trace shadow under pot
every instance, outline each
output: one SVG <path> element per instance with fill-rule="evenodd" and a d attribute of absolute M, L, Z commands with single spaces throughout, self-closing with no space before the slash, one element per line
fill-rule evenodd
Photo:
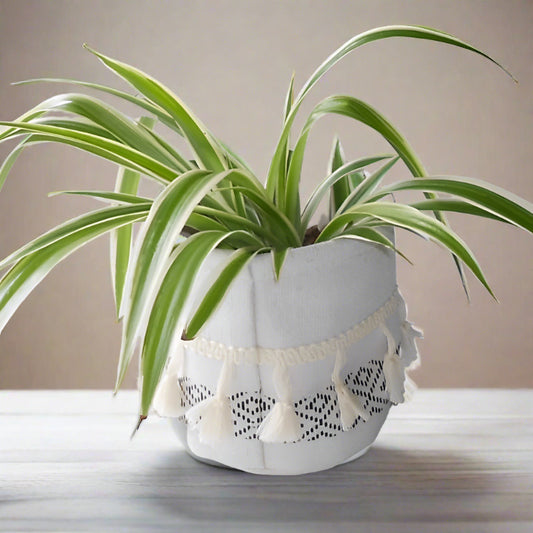
<path fill-rule="evenodd" d="M 376 439 L 392 404 L 403 402 L 412 385 L 405 372 L 419 362 L 414 338 L 422 335 L 406 320 L 406 307 L 397 287 L 394 252 L 371 243 L 352 240 L 336 240 L 290 250 L 278 282 L 274 278 L 271 254 L 256 255 L 233 282 L 223 301 L 195 340 L 181 342 L 171 357 L 154 400 L 155 410 L 162 416 L 167 416 L 186 450 L 197 459 L 258 474 L 293 475 L 324 470 L 361 456 Z M 216 275 L 230 252 L 216 249 L 200 272 L 192 292 L 200 298 L 206 283 Z"/>

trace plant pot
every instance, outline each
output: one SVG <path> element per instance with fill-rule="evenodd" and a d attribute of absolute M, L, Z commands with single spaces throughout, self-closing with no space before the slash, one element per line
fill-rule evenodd
<path fill-rule="evenodd" d="M 397 290 L 394 252 L 373 244 L 351 240 L 336 240 L 290 250 L 279 280 L 274 280 L 271 254 L 257 255 L 240 274 L 197 339 L 181 343 L 183 353 L 171 362 L 162 381 L 177 383 L 181 393 L 181 408 L 176 407 L 176 398 L 159 388 L 154 405 L 160 414 L 172 414 L 171 423 L 186 450 L 200 460 L 259 474 L 293 475 L 323 470 L 361 456 L 374 441 L 387 416 L 391 403 L 403 400 L 406 387 L 404 369 L 416 361 L 415 332 L 406 321 L 406 308 Z M 217 249 L 205 264 L 193 291 L 199 299 L 202 287 L 220 267 L 229 252 Z M 170 409 L 164 403 L 174 401 Z"/>

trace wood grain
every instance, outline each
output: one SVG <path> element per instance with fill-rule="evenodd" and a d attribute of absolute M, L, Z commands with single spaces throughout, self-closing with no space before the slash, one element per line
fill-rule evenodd
<path fill-rule="evenodd" d="M 126 391 L 114 399 L 105 391 L 0 391 L 0 531 L 111 531 L 115 532 L 204 531 L 297 531 L 446 532 L 533 532 L 533 390 L 421 390 L 410 404 L 394 408 L 374 446 L 362 459 L 326 472 L 294 477 L 262 477 L 203 465 L 186 456 L 165 421 L 152 417 L 133 440 L 129 440 L 137 402 L 135 391 Z"/>

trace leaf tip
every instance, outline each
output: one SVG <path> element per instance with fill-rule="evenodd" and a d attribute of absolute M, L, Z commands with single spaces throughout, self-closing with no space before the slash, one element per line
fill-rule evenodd
<path fill-rule="evenodd" d="M 280 279 L 281 271 L 288 253 L 288 248 L 283 250 L 272 250 L 273 269 L 276 283 Z"/>
<path fill-rule="evenodd" d="M 98 57 L 102 56 L 94 49 L 90 47 L 88 43 L 84 42 L 82 46 L 83 48 L 92 54 L 97 56 Z"/>
<path fill-rule="evenodd" d="M 130 440 L 133 439 L 133 438 L 139 429 L 142 423 L 147 417 L 147 415 L 140 415 L 137 423 L 130 437 Z"/>
<path fill-rule="evenodd" d="M 495 302 L 499 304 L 500 302 L 496 295 L 495 294 L 489 286 L 488 288 L 489 292 L 492 297 L 495 301 Z"/>
<path fill-rule="evenodd" d="M 295 74 L 296 74 L 295 70 L 293 70 L 291 75 L 289 87 L 289 92 L 292 92 L 295 78 Z"/>

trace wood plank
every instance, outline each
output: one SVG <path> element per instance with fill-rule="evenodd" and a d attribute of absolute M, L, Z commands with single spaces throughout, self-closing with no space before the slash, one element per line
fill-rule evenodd
<path fill-rule="evenodd" d="M 50 414 L 131 414 L 136 412 L 138 403 L 137 398 L 137 392 L 133 390 L 124 390 L 113 396 L 112 391 L 106 390 L 1 390 L 0 395 L 0 415 Z"/>
<path fill-rule="evenodd" d="M 533 417 L 532 391 L 528 389 L 424 389 L 416 391 L 412 400 L 391 409 L 389 418 L 445 418 L 522 417 Z M 112 392 L 107 390 L 71 390 L 67 391 L 51 390 L 1 390 L 0 395 L 0 414 L 104 414 L 132 414 L 136 412 L 138 401 L 137 392 L 133 390 L 122 390 L 114 398 Z"/>
<path fill-rule="evenodd" d="M 529 510 L 531 499 L 524 495 L 504 497 L 498 494 L 477 497 L 458 494 L 401 494 L 397 499 L 390 494 L 377 491 L 353 494 L 358 500 L 342 501 L 317 501 L 318 491 L 296 500 L 279 493 L 269 498 L 264 490 L 248 497 L 231 496 L 213 498 L 207 487 L 202 497 L 195 495 L 189 496 L 181 492 L 168 496 L 160 495 L 131 498 L 127 494 L 123 497 L 107 498 L 32 499 L 25 501 L 3 503 L 0 507 L 0 528 L 9 523 L 16 524 L 20 530 L 42 531 L 42 525 L 55 521 L 63 530 L 72 531 L 72 524 L 97 526 L 108 532 L 115 525 L 137 527 L 144 525 L 143 531 L 151 531 L 173 526 L 179 531 L 179 527 L 193 524 L 201 529 L 207 525 L 218 531 L 225 525 L 230 529 L 242 523 L 253 523 L 268 531 L 281 531 L 279 524 L 303 522 L 322 526 L 322 532 L 340 522 L 351 522 L 354 528 L 360 522 L 389 523 L 390 531 L 395 531 L 395 524 L 408 521 L 419 524 L 417 531 L 425 531 L 425 524 L 435 522 L 447 522 L 450 526 L 444 531 L 456 531 L 454 522 L 472 522 L 490 524 L 496 522 L 533 522 Z M 256 531 L 253 526 L 248 531 Z"/>
<path fill-rule="evenodd" d="M 121 416 L 95 415 L 88 416 L 74 415 L 56 416 L 26 415 L 21 417 L 11 416 L 0 416 L 0 425 L 3 429 L 0 438 L 0 450 L 28 449 L 125 449 L 176 449 L 178 443 L 167 422 L 155 417 L 146 421 L 132 441 L 129 437 L 136 420 L 130 415 Z M 482 449 L 505 450 L 530 450 L 533 439 L 533 425 L 528 421 L 512 418 L 458 420 L 448 419 L 424 419 L 400 420 L 392 419 L 387 420 L 375 444 L 396 450 L 473 450 Z"/>
<path fill-rule="evenodd" d="M 333 527 L 335 531 L 406 532 L 527 532 L 533 530 L 533 427 L 530 416 L 533 391 L 419 391 L 419 400 L 396 409 L 397 415 L 390 416 L 372 449 L 361 459 L 325 472 L 295 477 L 263 477 L 212 467 L 193 461 L 179 446 L 168 424 L 154 417 L 148 420 L 132 442 L 128 437 L 135 416 L 136 393 L 128 390 L 119 404 L 113 402 L 106 391 L 17 391 L 2 391 L 0 401 L 0 532 L 31 531 L 289 531 L 322 532 Z M 437 415 L 431 416 L 433 402 Z"/>

